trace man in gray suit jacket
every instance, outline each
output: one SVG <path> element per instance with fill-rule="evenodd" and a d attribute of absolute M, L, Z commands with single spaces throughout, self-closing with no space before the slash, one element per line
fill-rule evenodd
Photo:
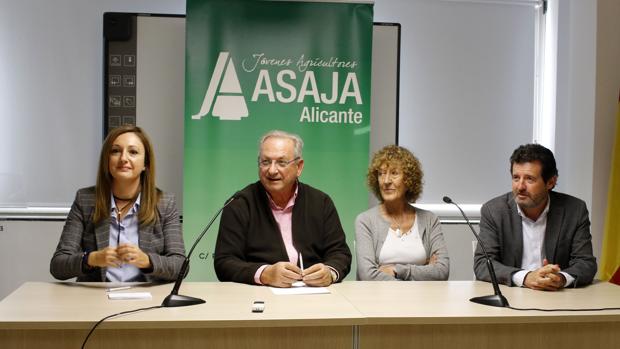
<path fill-rule="evenodd" d="M 564 287 L 587 285 L 591 283 L 597 270 L 596 260 L 592 252 L 590 225 L 586 204 L 581 200 L 572 196 L 552 191 L 557 181 L 558 174 L 553 154 L 549 149 L 537 144 L 520 145 L 511 155 L 512 192 L 497 197 L 484 204 L 481 210 L 480 237 L 483 241 L 491 258 L 499 283 L 511 286 L 521 286 L 539 290 L 558 290 Z M 478 280 L 491 281 L 482 250 L 478 246 L 474 260 L 474 270 Z"/>

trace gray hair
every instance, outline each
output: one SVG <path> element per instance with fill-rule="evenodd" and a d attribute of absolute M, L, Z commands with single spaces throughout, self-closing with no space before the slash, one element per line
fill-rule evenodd
<path fill-rule="evenodd" d="M 284 138 L 292 140 L 294 144 L 294 157 L 302 158 L 303 145 L 304 145 L 303 141 L 299 135 L 279 130 L 271 130 L 262 136 L 259 142 L 259 157 L 260 155 L 260 148 L 265 141 L 269 138 L 273 137 L 278 138 Z"/>

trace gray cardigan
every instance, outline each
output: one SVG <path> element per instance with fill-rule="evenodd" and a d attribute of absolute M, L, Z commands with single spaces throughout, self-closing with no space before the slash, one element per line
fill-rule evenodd
<path fill-rule="evenodd" d="M 391 224 L 381 215 L 378 205 L 356 216 L 356 224 L 357 280 L 370 280 L 374 281 L 387 280 L 447 280 L 449 276 L 449 257 L 438 217 L 429 211 L 416 208 L 416 221 L 428 259 L 431 255 L 436 254 L 438 263 L 426 265 L 395 264 L 397 279 L 380 271 L 378 262 L 380 253 Z"/>

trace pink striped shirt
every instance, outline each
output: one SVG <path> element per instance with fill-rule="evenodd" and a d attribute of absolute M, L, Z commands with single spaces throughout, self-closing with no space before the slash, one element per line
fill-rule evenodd
<path fill-rule="evenodd" d="M 279 226 L 282 237 L 290 263 L 297 264 L 298 260 L 298 253 L 293 245 L 292 234 L 292 215 L 293 209 L 298 192 L 298 187 L 296 187 L 293 195 L 284 207 L 282 208 L 276 205 L 269 194 L 267 193 L 272 214 Z M 261 284 L 260 277 L 263 271 L 268 265 L 263 265 L 255 273 L 254 279 L 257 284 Z"/>

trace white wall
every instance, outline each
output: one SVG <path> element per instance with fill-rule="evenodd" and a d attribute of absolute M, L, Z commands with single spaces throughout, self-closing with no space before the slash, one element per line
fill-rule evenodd
<path fill-rule="evenodd" d="M 60 237 L 64 221 L 0 221 L 0 245 L 2 249 L 0 256 L 0 297 L 0 301 L 23 283 L 29 281 L 54 281 L 49 271 L 50 261 Z"/>
<path fill-rule="evenodd" d="M 401 78 L 399 144 L 408 148 L 419 157 L 425 173 L 424 190 L 419 201 L 425 204 L 440 204 L 444 195 L 448 195 L 458 203 L 479 204 L 509 190 L 510 179 L 508 158 L 515 147 L 532 141 L 535 79 L 536 24 L 542 11 L 536 7 L 536 3 L 484 1 L 389 0 L 375 2 L 375 21 L 399 21 L 402 25 Z"/>
<path fill-rule="evenodd" d="M 93 119 L 102 119 L 103 29 L 102 20 L 104 12 L 113 11 L 128 12 L 185 13 L 185 1 L 149 0 L 53 0 L 0 0 L 0 123 L 0 149 L 7 153 L 0 162 L 0 204 L 15 203 L 25 206 L 35 204 L 46 206 L 66 205 L 72 201 L 76 188 L 94 184 L 96 167 L 83 165 L 84 160 L 97 158 L 102 138 L 102 123 L 93 123 Z"/>
<path fill-rule="evenodd" d="M 613 142 L 620 84 L 620 60 L 619 45 L 620 25 L 618 21 L 620 14 L 620 3 L 615 0 L 561 0 L 559 4 L 560 15 L 559 20 L 557 106 L 556 155 L 560 172 L 558 190 L 567 192 L 579 197 L 586 201 L 590 210 L 592 236 L 595 257 L 600 258 L 603 230 L 607 204 L 607 195 Z"/>
<path fill-rule="evenodd" d="M 594 140 L 594 110 L 596 55 L 596 5 L 594 1 L 569 0 L 559 2 L 557 107 L 556 140 L 556 159 L 558 164 L 559 176 L 557 190 L 570 193 L 583 199 L 591 209 L 592 205 L 592 196 Z"/>

